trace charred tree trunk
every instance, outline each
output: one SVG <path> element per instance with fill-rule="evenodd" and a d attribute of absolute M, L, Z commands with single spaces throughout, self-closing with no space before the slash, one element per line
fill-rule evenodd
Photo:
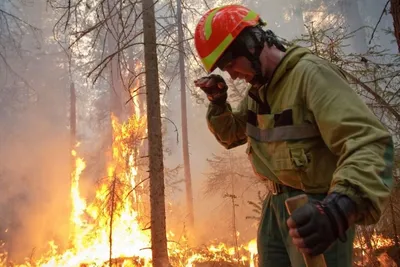
<path fill-rule="evenodd" d="M 390 205 L 392 221 L 394 234 L 394 239 L 396 248 L 398 249 L 400 248 L 398 235 L 397 230 L 395 216 L 394 208 L 393 203 L 392 197 L 390 197 L 389 203 Z"/>
<path fill-rule="evenodd" d="M 394 259 L 398 265 L 400 258 L 400 247 L 398 235 L 396 224 L 396 217 L 395 215 L 393 201 L 392 197 L 391 195 L 389 202 L 391 213 L 392 223 L 394 236 L 395 248 L 395 255 Z"/>
<path fill-rule="evenodd" d="M 113 230 L 114 214 L 116 206 L 116 186 L 117 178 L 115 173 L 113 179 L 111 186 L 110 195 L 110 202 L 109 213 L 110 217 L 109 232 L 109 266 L 112 267 L 113 261 L 112 262 L 113 237 Z"/>
<path fill-rule="evenodd" d="M 191 177 L 190 162 L 188 143 L 187 111 L 186 104 L 186 95 L 185 72 L 184 51 L 184 47 L 183 43 L 184 37 L 182 25 L 182 17 L 181 2 L 182 1 L 178 0 L 177 5 L 177 16 L 179 51 L 179 60 L 181 96 L 181 111 L 182 133 L 182 146 L 183 150 L 184 172 L 185 181 L 186 189 L 186 202 L 189 219 L 189 226 L 193 234 L 194 220 L 193 198 Z"/>
<path fill-rule="evenodd" d="M 121 78 L 121 73 L 120 58 L 118 54 L 114 55 L 110 61 L 110 102 L 111 100 L 110 107 L 111 113 L 115 115 L 121 122 L 127 119 L 129 115 L 126 111 L 124 104 L 127 99 L 129 99 L 128 93 L 124 91 L 123 84 Z M 111 54 L 121 50 L 121 42 L 117 39 L 120 34 L 122 26 L 119 21 L 118 16 L 121 11 L 118 7 L 121 3 L 117 0 L 109 0 L 108 9 L 107 11 L 110 18 L 107 22 L 107 26 L 108 30 L 107 37 L 108 53 Z"/>
<path fill-rule="evenodd" d="M 145 69 L 146 77 L 147 105 L 148 135 L 149 159 L 150 191 L 151 219 L 151 230 L 152 258 L 154 267 L 168 267 L 169 263 L 167 247 L 166 230 L 165 193 L 163 157 L 161 124 L 160 95 L 156 39 L 154 4 L 153 0 L 143 0 L 143 24 L 144 46 Z"/>
<path fill-rule="evenodd" d="M 235 180 L 233 171 L 232 156 L 230 152 L 228 152 L 229 158 L 230 172 L 231 184 L 231 188 L 232 214 L 232 226 L 235 249 L 235 255 L 238 261 L 240 260 L 239 253 L 239 249 L 237 232 L 236 219 L 236 207 L 239 206 L 235 203 L 235 199 L 237 198 L 235 190 Z"/>
<path fill-rule="evenodd" d="M 400 54 L 400 0 L 390 0 L 391 5 L 391 9 L 390 11 L 393 17 L 394 32 L 397 42 L 398 50 Z"/>
<path fill-rule="evenodd" d="M 71 59 L 70 54 L 68 54 L 69 60 L 69 68 L 70 90 L 70 108 L 69 112 L 70 126 L 70 146 L 69 148 L 71 152 L 70 155 L 70 187 L 74 186 L 76 182 L 75 179 L 76 178 L 74 174 L 76 170 L 76 157 L 71 153 L 75 149 L 76 143 L 76 131 L 77 125 L 76 102 L 76 89 L 75 84 L 73 80 L 71 69 Z M 70 224 L 70 240 L 69 238 L 70 245 L 75 245 L 74 240 L 76 233 L 76 229 L 73 224 Z M 74 206 L 70 201 L 68 206 L 73 212 Z"/>
<path fill-rule="evenodd" d="M 71 143 L 70 147 L 71 149 L 75 146 L 76 140 L 76 91 L 75 87 L 74 82 L 71 81 L 70 86 L 70 137 Z"/>

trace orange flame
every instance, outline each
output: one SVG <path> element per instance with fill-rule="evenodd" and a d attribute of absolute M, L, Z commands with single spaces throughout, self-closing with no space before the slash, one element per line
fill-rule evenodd
<path fill-rule="evenodd" d="M 258 253 L 256 239 L 254 239 L 250 241 L 248 245 L 248 250 L 250 253 L 250 267 L 255 267 L 255 257 L 257 254 Z"/>
<path fill-rule="evenodd" d="M 377 249 L 385 247 L 389 247 L 394 245 L 394 241 L 392 239 L 383 237 L 382 235 L 379 235 L 375 233 L 370 237 L 371 242 L 371 246 L 372 245 L 374 249 Z M 366 241 L 363 235 L 361 238 L 357 239 L 354 243 L 354 248 L 362 248 L 366 249 Z"/>
<path fill-rule="evenodd" d="M 108 174 L 106 179 L 104 179 L 96 193 L 95 200 L 87 206 L 86 200 L 81 197 L 79 189 L 79 179 L 86 165 L 83 159 L 78 157 L 74 149 L 71 154 L 75 157 L 75 168 L 71 178 L 71 192 L 72 206 L 71 221 L 73 228 L 71 236 L 72 248 L 59 255 L 57 246 L 53 242 L 49 243 L 50 247 L 49 256 L 38 261 L 36 266 L 66 266 L 101 265 L 108 261 L 110 256 L 114 259 L 127 259 L 123 261 L 124 266 L 133 262 L 132 258 L 136 257 L 142 259 L 142 266 L 150 266 L 151 253 L 150 246 L 150 237 L 142 229 L 138 222 L 138 214 L 132 206 L 132 198 L 137 201 L 138 199 L 133 189 L 136 185 L 137 168 L 135 164 L 135 147 L 129 147 L 130 142 L 133 135 L 137 137 L 144 132 L 144 120 L 133 116 L 126 124 L 119 124 L 115 117 L 112 118 L 112 123 L 114 135 L 112 147 L 112 158 L 107 170 Z M 122 197 L 126 201 L 121 201 Z M 112 240 L 112 250 L 110 248 Z"/>
<path fill-rule="evenodd" d="M 52 267 L 56 266 L 69 267 L 82 267 L 111 265 L 109 261 L 113 260 L 113 266 L 141 266 L 146 267 L 151 266 L 151 252 L 150 231 L 143 231 L 144 226 L 139 223 L 141 212 L 134 205 L 143 202 L 142 195 L 137 193 L 136 189 L 144 189 L 144 184 L 138 176 L 139 149 L 146 134 L 146 118 L 134 115 L 126 122 L 122 124 L 112 115 L 113 140 L 110 159 L 107 168 L 107 177 L 101 180 L 93 201 L 89 203 L 82 195 L 80 189 L 80 179 L 86 167 L 84 159 L 78 156 L 76 149 L 71 151 L 74 161 L 74 170 L 71 174 L 71 189 L 70 194 L 72 205 L 70 220 L 71 225 L 70 248 L 61 252 L 54 240 L 48 243 L 48 252 L 33 263 L 29 260 L 24 264 L 12 266 L 28 267 L 33 265 L 39 267 Z M 225 261 L 234 263 L 241 266 L 249 262 L 250 266 L 254 266 L 254 256 L 256 252 L 255 240 L 252 240 L 248 245 L 235 248 L 222 243 L 210 246 L 204 250 L 196 252 L 191 248 L 183 249 L 173 242 L 167 244 L 172 261 L 180 262 L 176 266 L 192 267 L 196 262 L 219 261 Z M 7 266 L 7 253 L 0 254 L 0 266 Z M 0 251 L 4 251 L 4 244 L 0 244 Z M 174 234 L 169 232 L 169 238 L 173 238 Z M 139 114 L 137 109 L 134 114 Z M 240 249 L 241 253 L 237 253 Z"/>

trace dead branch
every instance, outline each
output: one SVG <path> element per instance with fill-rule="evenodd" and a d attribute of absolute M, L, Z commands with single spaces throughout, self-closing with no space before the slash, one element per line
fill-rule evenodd
<path fill-rule="evenodd" d="M 386 12 L 387 7 L 390 2 L 390 0 L 388 0 L 385 5 L 377 22 L 374 28 L 370 39 L 368 43 L 368 44 L 372 44 L 371 43 L 374 37 L 374 34 L 383 16 Z"/>
<path fill-rule="evenodd" d="M 369 93 L 374 96 L 375 99 L 383 106 L 388 109 L 395 118 L 399 121 L 400 121 L 400 114 L 377 93 L 371 88 L 361 81 L 356 77 L 347 71 L 342 69 L 350 79 L 351 79 L 359 85 Z"/>

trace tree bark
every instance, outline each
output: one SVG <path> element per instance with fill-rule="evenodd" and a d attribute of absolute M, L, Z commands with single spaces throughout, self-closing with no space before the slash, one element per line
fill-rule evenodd
<path fill-rule="evenodd" d="M 193 232 L 194 224 L 194 219 L 193 198 L 191 177 L 190 162 L 188 143 L 188 135 L 187 116 L 186 95 L 185 72 L 184 51 L 184 47 L 183 43 L 184 37 L 182 25 L 182 16 L 181 1 L 179 0 L 177 2 L 177 14 L 178 36 L 179 60 L 180 77 L 181 101 L 181 112 L 182 134 L 183 162 L 184 160 L 184 173 L 186 189 L 186 200 L 187 210 L 189 218 L 189 225 L 191 232 Z"/>
<path fill-rule="evenodd" d="M 71 81 L 70 84 L 70 147 L 71 151 L 75 146 L 76 142 L 76 91 L 75 87 L 74 82 Z M 74 162 L 74 159 L 71 160 Z M 74 169 L 75 168 L 71 169 L 74 170 Z"/>
<path fill-rule="evenodd" d="M 393 17 L 394 32 L 397 42 L 398 50 L 400 54 L 400 0 L 391 0 L 391 9 L 390 11 Z"/>
<path fill-rule="evenodd" d="M 110 109 L 111 113 L 117 117 L 120 121 L 124 121 L 125 119 L 122 102 L 123 102 L 123 90 L 120 75 L 119 57 L 116 55 L 110 60 L 110 85 L 111 83 L 110 92 Z M 119 50 L 119 42 L 115 39 L 118 35 L 120 30 L 119 28 L 118 19 L 116 8 L 117 10 L 116 5 L 118 5 L 118 0 L 110 0 L 108 6 L 108 15 L 112 17 L 108 22 L 108 32 L 107 37 L 108 53 L 111 54 L 118 50 Z"/>
<path fill-rule="evenodd" d="M 168 267 L 169 265 L 167 246 L 166 231 L 165 193 L 163 157 L 161 123 L 160 100 L 160 95 L 157 54 L 154 6 L 153 0 L 143 0 L 143 20 L 144 46 L 145 69 L 146 77 L 147 105 L 148 133 L 149 161 L 150 189 L 151 221 L 151 233 L 152 251 L 153 267 Z"/>
<path fill-rule="evenodd" d="M 395 260 L 397 264 L 399 260 L 400 251 L 400 247 L 399 242 L 398 233 L 396 225 L 396 221 L 392 196 L 391 196 L 389 200 L 389 202 L 391 213 L 392 226 L 393 228 L 394 238 L 396 255 L 394 260 Z"/>

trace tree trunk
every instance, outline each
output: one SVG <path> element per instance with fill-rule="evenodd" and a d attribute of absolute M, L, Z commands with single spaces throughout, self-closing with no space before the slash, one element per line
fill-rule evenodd
<path fill-rule="evenodd" d="M 110 92 L 110 110 L 121 122 L 126 120 L 129 116 L 124 104 L 129 98 L 128 93 L 124 90 L 121 78 L 120 58 L 118 54 L 114 55 L 110 62 L 110 85 L 111 83 Z M 121 27 L 118 17 L 120 11 L 121 12 L 118 8 L 119 2 L 118 0 L 109 0 L 108 9 L 107 11 L 110 18 L 107 23 L 108 30 L 107 37 L 108 53 L 111 54 L 117 51 L 120 51 L 120 42 L 116 39 L 120 34 L 122 25 Z"/>
<path fill-rule="evenodd" d="M 144 46 L 145 71 L 146 75 L 147 107 L 148 131 L 149 163 L 150 187 L 151 223 L 151 235 L 152 249 L 153 267 L 168 267 L 169 265 L 167 246 L 166 230 L 165 194 L 162 140 L 160 102 L 160 95 L 157 54 L 154 6 L 153 0 L 143 0 L 143 20 Z"/>
<path fill-rule="evenodd" d="M 400 250 L 400 246 L 399 242 L 398 233 L 396 225 L 396 219 L 394 209 L 393 201 L 391 196 L 389 200 L 389 202 L 391 214 L 392 223 L 394 236 L 395 248 L 396 253 L 395 254 L 394 260 L 395 260 L 397 264 L 399 260 Z"/>
<path fill-rule="evenodd" d="M 76 91 L 75 87 L 74 82 L 71 81 L 70 86 L 70 145 L 71 151 L 74 147 L 76 142 Z M 74 159 L 71 160 L 74 162 Z M 74 170 L 74 166 L 73 169 L 71 170 Z"/>
<path fill-rule="evenodd" d="M 76 90 L 74 82 L 72 81 L 72 77 L 70 74 L 70 80 L 71 78 L 70 85 L 70 131 L 70 151 L 74 150 L 75 149 L 76 141 Z M 75 178 L 73 174 L 74 174 L 76 167 L 76 160 L 75 156 L 71 153 L 70 156 L 70 179 L 71 177 L 70 183 L 71 189 L 75 182 Z M 75 228 L 73 224 L 70 224 L 71 237 L 70 242 L 74 239 L 76 233 L 75 232 Z M 75 206 L 70 207 L 72 206 L 68 206 L 73 209 L 72 210 L 72 212 L 74 212 L 73 207 Z M 71 62 L 68 63 L 71 64 Z"/>
<path fill-rule="evenodd" d="M 184 47 L 183 43 L 184 37 L 182 25 L 182 16 L 181 1 L 179 0 L 177 2 L 177 15 L 178 35 L 179 59 L 181 98 L 181 112 L 182 134 L 183 162 L 184 160 L 184 173 L 186 189 L 186 200 L 187 210 L 189 218 L 189 226 L 192 233 L 194 229 L 194 219 L 193 198 L 191 177 L 190 162 L 188 143 L 187 111 L 186 104 L 186 95 L 185 72 L 184 51 Z"/>
<path fill-rule="evenodd" d="M 110 193 L 109 191 L 110 196 L 109 203 L 109 214 L 110 218 L 109 229 L 109 266 L 112 267 L 113 265 L 113 257 L 112 253 L 113 247 L 113 232 L 114 214 L 116 206 L 116 186 L 117 178 L 115 173 L 114 172 L 113 180 L 111 186 Z"/>
<path fill-rule="evenodd" d="M 391 11 L 390 11 L 393 17 L 394 32 L 397 42 L 398 50 L 400 54 L 400 0 L 391 0 Z"/>

